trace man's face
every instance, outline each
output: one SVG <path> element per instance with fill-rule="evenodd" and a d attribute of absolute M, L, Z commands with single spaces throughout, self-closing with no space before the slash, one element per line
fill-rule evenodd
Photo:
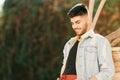
<path fill-rule="evenodd" d="M 72 22 L 72 27 L 75 32 L 78 36 L 80 36 L 87 32 L 89 27 L 88 26 L 88 22 L 87 24 L 88 20 L 88 16 L 86 15 L 82 16 L 76 16 L 72 18 L 70 18 L 71 24 Z"/>

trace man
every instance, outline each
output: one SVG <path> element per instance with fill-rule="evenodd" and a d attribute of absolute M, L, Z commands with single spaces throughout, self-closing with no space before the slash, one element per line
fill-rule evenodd
<path fill-rule="evenodd" d="M 109 43 L 107 39 L 100 35 L 93 32 L 90 27 L 91 23 L 89 14 L 87 9 L 85 5 L 81 4 L 77 4 L 71 8 L 68 13 L 68 15 L 70 18 L 71 24 L 72 22 L 72 27 L 75 32 L 77 36 L 70 39 L 65 45 L 63 52 L 64 53 L 63 66 L 62 66 L 60 78 L 57 80 L 112 80 L 112 78 L 114 74 L 114 66 L 112 56 L 111 48 Z"/>

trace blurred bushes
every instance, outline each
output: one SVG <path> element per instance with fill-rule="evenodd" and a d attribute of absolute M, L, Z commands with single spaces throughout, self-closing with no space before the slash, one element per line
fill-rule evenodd
<path fill-rule="evenodd" d="M 74 4 L 79 2 L 79 0 L 74 1 L 72 0 L 65 0 L 67 1 L 61 0 L 52 0 L 54 1 L 48 0 L 15 0 L 9 1 L 11 0 L 6 0 L 4 5 L 3 12 L 4 13 L 3 18 L 3 22 L 4 22 L 0 28 L 0 80 L 54 80 L 59 76 L 60 70 L 62 63 L 62 50 L 66 41 L 72 36 L 74 36 L 71 27 L 71 25 L 68 18 L 66 14 L 69 8 Z M 117 11 L 119 12 L 119 8 L 118 10 L 119 4 L 115 2 L 118 6 L 114 5 L 114 3 L 113 4 L 111 5 L 116 6 L 116 10 L 112 9 L 110 13 L 108 13 L 109 9 L 113 8 L 112 7 L 108 5 L 103 11 L 101 14 L 100 20 L 98 22 L 96 29 L 96 31 L 104 35 L 105 35 L 111 32 L 116 29 L 112 29 L 120 24 L 118 21 L 114 21 L 113 19 L 108 22 L 109 18 L 113 16 L 113 11 L 116 17 L 115 13 L 118 14 Z M 87 3 L 87 1 L 84 2 Z"/>
<path fill-rule="evenodd" d="M 68 33 L 69 35 L 71 31 L 70 26 L 70 24 L 68 24 L 68 20 L 66 16 L 66 11 L 63 4 L 61 4 L 66 2 L 62 1 L 58 4 L 55 0 L 54 2 L 48 0 L 44 1 L 40 0 L 17 0 L 9 1 L 11 0 L 6 0 L 4 5 L 3 12 L 4 13 L 3 18 L 4 22 L 2 26 L 2 35 L 0 43 L 0 57 L 1 61 L 0 68 L 0 79 L 3 80 L 18 80 L 16 79 L 23 80 L 53 80 L 59 76 L 61 66 L 62 62 L 62 51 L 65 41 L 68 37 Z"/>

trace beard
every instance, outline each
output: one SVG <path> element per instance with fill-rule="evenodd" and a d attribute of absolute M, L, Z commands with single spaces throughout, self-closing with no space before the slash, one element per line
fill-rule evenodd
<path fill-rule="evenodd" d="M 81 36 L 87 32 L 87 29 L 85 28 L 81 29 L 78 29 L 74 30 L 77 36 Z"/>

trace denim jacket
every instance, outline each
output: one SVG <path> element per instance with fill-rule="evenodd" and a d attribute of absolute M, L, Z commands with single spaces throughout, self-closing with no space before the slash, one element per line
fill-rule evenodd
<path fill-rule="evenodd" d="M 104 37 L 98 34 L 95 34 L 91 29 L 90 31 L 86 33 L 83 35 L 82 36 L 82 41 L 79 42 L 77 51 L 76 60 L 76 66 L 77 80 L 88 80 L 93 77 L 96 77 L 97 79 L 98 80 L 112 80 L 115 70 L 114 72 L 114 63 L 113 63 L 111 47 L 107 39 Z M 65 44 L 63 51 L 64 56 L 62 69 L 61 70 L 61 76 L 64 71 L 69 52 L 71 48 L 74 44 L 77 39 L 76 38 L 76 37 L 72 38 Z"/>

